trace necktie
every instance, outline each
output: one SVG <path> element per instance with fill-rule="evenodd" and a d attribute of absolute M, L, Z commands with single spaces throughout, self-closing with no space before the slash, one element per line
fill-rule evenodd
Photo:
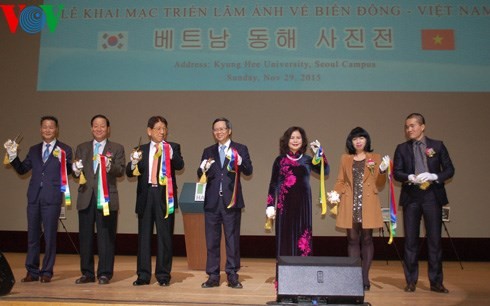
<path fill-rule="evenodd" d="M 94 153 L 93 165 L 94 173 L 96 172 L 98 164 L 97 158 L 96 158 L 99 153 L 99 149 L 101 144 L 97 142 L 96 142 L 94 150 L 93 154 Z"/>
<path fill-rule="evenodd" d="M 155 144 L 155 153 L 153 158 L 153 162 L 151 176 L 151 184 L 152 184 L 156 185 L 157 183 L 158 162 L 158 155 L 157 157 L 158 149 L 158 145 Z"/>
<path fill-rule="evenodd" d="M 415 174 L 417 175 L 421 173 L 426 172 L 426 168 L 424 160 L 424 158 L 422 150 L 422 142 L 416 140 L 414 148 L 415 166 Z"/>
<path fill-rule="evenodd" d="M 225 159 L 225 150 L 226 146 L 225 145 L 221 145 L 219 151 L 219 155 L 222 168 L 223 167 Z"/>
<path fill-rule="evenodd" d="M 46 147 L 43 153 L 43 158 L 42 156 L 43 162 L 44 163 L 45 163 L 49 157 L 50 152 L 49 151 L 50 144 L 46 144 Z"/>

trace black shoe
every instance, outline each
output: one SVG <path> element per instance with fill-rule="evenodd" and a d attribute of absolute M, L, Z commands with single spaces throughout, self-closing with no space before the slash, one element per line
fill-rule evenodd
<path fill-rule="evenodd" d="M 96 277 L 92 276 L 83 275 L 74 282 L 77 284 L 84 284 L 86 283 L 95 282 L 95 278 Z"/>
<path fill-rule="evenodd" d="M 133 282 L 133 286 L 149 285 L 150 282 L 148 281 L 142 280 L 144 279 L 136 278 L 138 279 Z"/>
<path fill-rule="evenodd" d="M 106 276 L 100 276 L 98 280 L 99 285 L 102 285 L 109 284 L 110 281 L 108 277 Z"/>
<path fill-rule="evenodd" d="M 430 288 L 431 291 L 439 293 L 449 293 L 449 290 L 446 288 L 441 284 L 439 285 L 431 285 Z"/>
<path fill-rule="evenodd" d="M 228 279 L 228 285 L 226 286 L 236 289 L 242 289 L 243 287 L 243 285 L 237 280 L 239 279 Z"/>
<path fill-rule="evenodd" d="M 170 281 L 168 280 L 159 280 L 158 283 L 160 286 L 167 287 L 170 285 Z"/>
<path fill-rule="evenodd" d="M 408 283 L 404 290 L 406 292 L 413 292 L 416 290 L 416 286 L 415 283 Z"/>
<path fill-rule="evenodd" d="M 201 287 L 204 288 L 206 288 L 219 287 L 220 283 L 219 285 L 219 280 L 214 280 L 210 278 L 206 281 L 207 282 L 202 283 Z"/>
<path fill-rule="evenodd" d="M 42 283 L 50 283 L 51 281 L 51 277 L 46 275 L 42 275 L 44 276 L 41 276 L 40 281 Z"/>
<path fill-rule="evenodd" d="M 363 287 L 364 291 L 369 291 L 370 289 L 370 285 L 364 285 Z"/>
<path fill-rule="evenodd" d="M 39 277 L 34 276 L 30 273 L 28 271 L 25 277 L 21 279 L 21 282 L 34 282 L 39 280 Z"/>

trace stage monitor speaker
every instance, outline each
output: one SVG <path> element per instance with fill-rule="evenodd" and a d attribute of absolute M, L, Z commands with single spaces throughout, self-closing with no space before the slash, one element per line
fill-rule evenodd
<path fill-rule="evenodd" d="M 8 263 L 5 257 L 1 251 L 0 254 L 0 296 L 7 295 L 5 294 L 11 293 L 10 292 L 12 288 L 15 283 L 15 279 L 9 264 Z"/>
<path fill-rule="evenodd" d="M 278 260 L 278 285 L 277 289 L 278 301 L 284 299 L 301 299 L 305 298 L 316 299 L 320 302 L 331 304 L 364 304 L 364 295 L 361 264 L 361 259 L 353 257 L 326 257 L 280 256 Z"/>

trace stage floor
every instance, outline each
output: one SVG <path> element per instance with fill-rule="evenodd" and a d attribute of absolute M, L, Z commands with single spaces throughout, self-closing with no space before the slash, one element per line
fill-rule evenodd
<path fill-rule="evenodd" d="M 89 303 L 95 305 L 262 305 L 275 300 L 274 278 L 275 268 L 273 259 L 264 259 L 242 258 L 242 267 L 240 273 L 240 279 L 244 287 L 243 289 L 231 289 L 226 286 L 226 275 L 222 272 L 220 288 L 203 289 L 199 286 L 207 279 L 204 271 L 188 270 L 186 258 L 180 257 L 174 258 L 171 286 L 167 287 L 159 287 L 154 278 L 149 286 L 134 287 L 131 283 L 135 280 L 136 256 L 117 256 L 114 279 L 107 285 L 99 285 L 95 283 L 76 285 L 75 281 L 79 276 L 79 256 L 61 254 L 57 256 L 54 276 L 51 283 L 21 283 L 20 281 L 25 275 L 24 262 L 25 254 L 17 253 L 6 253 L 5 255 L 13 271 L 17 281 L 10 294 L 0 297 L 0 305 L 85 305 Z M 461 269 L 459 262 L 444 262 L 445 285 L 450 291 L 449 295 L 430 292 L 427 276 L 427 262 L 421 262 L 419 283 L 415 293 L 405 293 L 403 289 L 405 285 L 402 267 L 400 261 L 375 261 L 371 269 L 371 290 L 365 293 L 365 302 L 375 306 L 415 305 L 419 306 L 482 305 L 490 305 L 490 262 L 462 262 L 464 269 Z"/>

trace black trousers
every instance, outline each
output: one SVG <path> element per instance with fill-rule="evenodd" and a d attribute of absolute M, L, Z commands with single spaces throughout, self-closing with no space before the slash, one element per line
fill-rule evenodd
<path fill-rule="evenodd" d="M 143 214 L 138 216 L 138 242 L 137 265 L 137 272 L 138 278 L 149 282 L 151 278 L 151 243 L 154 226 L 156 226 L 157 240 L 157 248 L 155 274 L 157 281 L 170 281 L 171 277 L 172 260 L 173 252 L 172 241 L 174 229 L 174 213 L 165 218 L 166 210 L 166 204 L 164 200 L 165 194 L 165 187 L 160 186 L 156 187 L 149 187 L 147 202 Z"/>
<path fill-rule="evenodd" d="M 411 203 L 404 204 L 403 211 L 405 237 L 404 256 L 404 270 L 407 283 L 417 283 L 418 279 L 418 263 L 419 245 L 420 225 L 422 217 L 424 218 L 425 230 L 426 230 L 428 251 L 428 274 L 431 285 L 439 285 L 443 283 L 442 259 L 441 237 L 442 227 L 442 206 L 437 203 L 435 196 L 430 189 L 425 191 L 421 190 L 417 190 L 414 198 L 415 200 Z"/>

